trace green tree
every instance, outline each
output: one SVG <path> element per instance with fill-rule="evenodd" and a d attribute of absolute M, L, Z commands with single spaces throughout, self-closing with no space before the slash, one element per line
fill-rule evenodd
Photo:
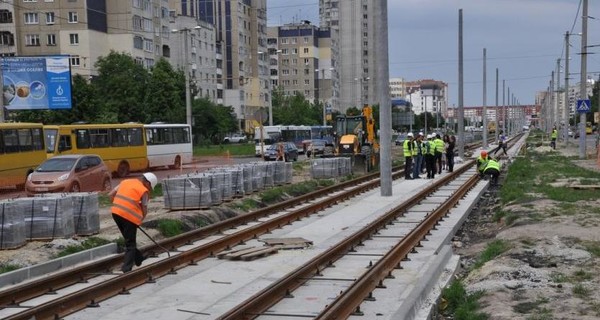
<path fill-rule="evenodd" d="M 97 120 L 104 123 L 127 122 L 143 122 L 149 117 L 146 115 L 145 104 L 146 90 L 148 82 L 148 73 L 142 65 L 136 63 L 129 54 L 112 51 L 105 57 L 99 58 L 95 65 L 99 75 L 94 78 L 93 84 L 100 99 L 98 99 L 100 111 Z"/>
<path fill-rule="evenodd" d="M 322 123 L 322 115 L 324 106 L 320 103 L 314 104 L 310 103 L 302 94 L 298 93 L 292 96 L 286 96 L 281 87 L 280 87 L 272 92 L 272 100 L 273 120 L 274 124 L 287 125 L 317 125 Z"/>
<path fill-rule="evenodd" d="M 193 129 L 194 135 L 198 138 L 197 142 L 202 141 L 209 141 L 216 144 L 221 142 L 223 137 L 228 133 L 238 131 L 238 122 L 232 107 L 214 104 L 208 98 L 202 98 L 193 101 L 193 114 L 194 124 Z"/>
<path fill-rule="evenodd" d="M 174 70 L 169 62 L 162 58 L 152 67 L 146 87 L 145 108 L 144 118 L 141 122 L 148 123 L 158 121 L 173 123 L 185 123 L 186 106 L 185 105 L 185 76 L 183 72 Z"/>

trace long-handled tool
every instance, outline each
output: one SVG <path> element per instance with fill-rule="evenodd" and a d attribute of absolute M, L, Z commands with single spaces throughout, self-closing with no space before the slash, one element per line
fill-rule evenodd
<path fill-rule="evenodd" d="M 153 239 L 141 226 L 138 226 L 139 230 L 140 230 L 157 246 L 164 250 L 167 254 L 170 259 L 170 254 L 169 250 L 162 246 Z"/>

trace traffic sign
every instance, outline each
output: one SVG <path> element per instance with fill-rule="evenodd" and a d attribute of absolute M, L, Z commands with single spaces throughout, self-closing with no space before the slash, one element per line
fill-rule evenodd
<path fill-rule="evenodd" d="M 589 99 L 583 100 L 584 99 L 581 99 L 577 100 L 577 112 L 580 113 L 589 113 L 591 110 L 591 102 Z"/>

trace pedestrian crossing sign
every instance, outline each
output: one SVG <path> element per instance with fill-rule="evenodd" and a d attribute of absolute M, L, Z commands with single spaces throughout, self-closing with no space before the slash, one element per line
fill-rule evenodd
<path fill-rule="evenodd" d="M 580 113 L 589 113 L 591 110 L 591 102 L 589 99 L 583 100 L 584 99 L 581 99 L 577 100 L 577 112 Z"/>

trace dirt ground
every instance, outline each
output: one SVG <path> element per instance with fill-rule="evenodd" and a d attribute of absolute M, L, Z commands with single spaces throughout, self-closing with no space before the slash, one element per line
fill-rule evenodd
<path fill-rule="evenodd" d="M 482 312 L 487 313 L 490 319 L 600 319 L 600 293 L 597 289 L 600 284 L 600 261 L 595 250 L 600 247 L 600 217 L 596 208 L 600 207 L 600 198 L 591 202 L 575 203 L 573 212 L 561 212 L 553 201 L 541 197 L 529 203 L 511 204 L 501 207 L 496 190 L 487 192 L 453 241 L 455 252 L 461 256 L 462 270 L 457 275 L 463 282 L 470 293 L 481 291 L 486 292 L 480 302 L 483 307 Z M 467 272 L 489 243 L 497 239 L 508 241 L 510 249 L 471 273 Z M 493 216 L 498 208 L 518 216 L 516 222 L 507 227 L 505 221 L 493 222 Z M 600 171 L 596 160 L 574 160 L 573 164 L 592 170 Z M 558 150 L 568 156 L 576 155 L 577 149 Z M 576 180 L 586 177 L 572 177 Z M 437 319 L 447 319 L 440 315 Z"/>

